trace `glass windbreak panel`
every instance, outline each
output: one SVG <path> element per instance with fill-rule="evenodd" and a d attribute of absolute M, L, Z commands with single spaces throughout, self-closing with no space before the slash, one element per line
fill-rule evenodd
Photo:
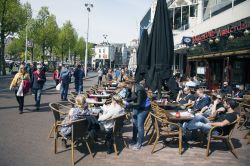
<path fill-rule="evenodd" d="M 235 61 L 233 64 L 232 80 L 232 84 L 238 84 L 243 82 L 243 74 L 241 74 L 245 72 L 243 70 L 244 68 L 244 62 L 240 61 Z"/>

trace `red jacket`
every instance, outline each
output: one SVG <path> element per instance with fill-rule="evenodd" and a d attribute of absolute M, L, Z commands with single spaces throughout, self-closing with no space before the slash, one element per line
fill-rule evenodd
<path fill-rule="evenodd" d="M 60 72 L 56 70 L 55 70 L 53 74 L 53 80 L 60 80 Z"/>

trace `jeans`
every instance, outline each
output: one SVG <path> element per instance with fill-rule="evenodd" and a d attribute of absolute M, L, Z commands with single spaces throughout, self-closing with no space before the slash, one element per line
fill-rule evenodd
<path fill-rule="evenodd" d="M 16 93 L 17 95 L 17 90 L 15 90 L 15 93 L 16 99 L 19 105 L 19 111 L 22 112 L 23 111 L 24 101 L 24 96 L 17 96 Z"/>
<path fill-rule="evenodd" d="M 42 89 L 34 89 L 33 91 L 35 95 L 35 97 L 36 107 L 39 108 L 40 106 L 41 97 L 42 93 Z"/>
<path fill-rule="evenodd" d="M 195 130 L 199 129 L 204 133 L 208 133 L 212 127 L 209 123 L 211 122 L 205 117 L 201 115 L 197 115 L 199 116 L 195 116 L 193 120 L 191 120 L 187 125 L 185 129 L 184 127 L 184 134 L 186 130 L 186 129 L 191 130 Z"/>
<path fill-rule="evenodd" d="M 133 142 L 137 142 L 138 145 L 141 145 L 143 143 L 144 137 L 144 123 L 149 112 L 149 110 L 138 110 L 134 109 L 133 112 L 133 135 L 132 140 Z"/>
<path fill-rule="evenodd" d="M 61 88 L 62 86 L 61 93 L 61 99 L 64 100 L 62 99 L 67 100 L 68 91 L 69 85 L 69 83 L 62 83 Z"/>
<path fill-rule="evenodd" d="M 77 84 L 75 84 L 75 92 L 76 90 L 77 94 L 81 94 L 81 93 L 83 90 L 83 85 Z"/>

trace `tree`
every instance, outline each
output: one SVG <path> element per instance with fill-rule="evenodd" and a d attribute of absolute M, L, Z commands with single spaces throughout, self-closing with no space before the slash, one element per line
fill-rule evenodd
<path fill-rule="evenodd" d="M 21 53 L 25 51 L 25 44 L 22 40 L 18 38 L 14 38 L 7 46 L 6 48 L 6 52 L 12 57 L 14 57 L 14 59 L 18 59 L 21 60 L 20 57 Z"/>
<path fill-rule="evenodd" d="M 28 19 L 32 17 L 32 12 L 31 7 L 29 3 L 23 4 L 20 3 L 20 0 L 0 0 L 0 36 L 1 40 L 0 55 L 0 72 L 1 70 L 3 75 L 6 75 L 5 64 L 5 43 L 6 37 L 12 34 L 19 32 L 20 30 L 25 28 Z"/>
<path fill-rule="evenodd" d="M 34 35 L 33 37 L 35 42 L 41 47 L 42 53 L 42 61 L 44 62 L 45 58 L 45 54 L 47 50 L 51 55 L 53 48 L 56 44 L 58 40 L 59 29 L 56 20 L 56 18 L 53 14 L 52 16 L 48 10 L 48 7 L 42 7 L 39 12 L 37 17 L 35 21 L 34 30 Z"/>
<path fill-rule="evenodd" d="M 72 51 L 75 47 L 75 46 L 77 39 L 77 34 L 70 21 L 66 21 L 66 23 L 64 23 L 59 33 L 58 42 L 58 50 L 61 54 L 61 58 L 62 64 L 64 61 L 64 55 L 71 49 Z"/>
<path fill-rule="evenodd" d="M 78 56 L 81 62 L 82 63 L 84 59 L 85 42 L 83 37 L 79 37 L 75 46 L 74 51 L 74 64 L 76 63 L 76 59 Z"/>

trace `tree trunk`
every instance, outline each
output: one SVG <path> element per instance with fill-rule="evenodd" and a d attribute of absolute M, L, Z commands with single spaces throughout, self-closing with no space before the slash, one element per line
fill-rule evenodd
<path fill-rule="evenodd" d="M 0 70 L 2 71 L 2 75 L 6 75 L 5 64 L 5 56 L 4 58 L 5 52 L 5 44 L 4 39 L 5 41 L 4 31 L 1 31 L 1 50 L 0 65 Z"/>
<path fill-rule="evenodd" d="M 44 64 L 45 54 L 45 47 L 43 45 L 42 50 L 43 54 L 42 55 L 42 61 Z"/>

